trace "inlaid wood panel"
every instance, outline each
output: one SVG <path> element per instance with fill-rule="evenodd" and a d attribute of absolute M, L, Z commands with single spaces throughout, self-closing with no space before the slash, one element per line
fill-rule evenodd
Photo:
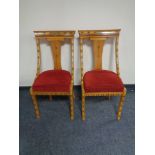
<path fill-rule="evenodd" d="M 54 64 L 54 69 L 56 70 L 57 69 L 61 69 L 61 42 L 57 40 L 53 41 L 50 42 L 51 48 L 51 52 L 53 56 Z"/>
<path fill-rule="evenodd" d="M 102 69 L 102 57 L 104 42 L 104 40 L 94 40 L 92 41 L 93 43 L 93 53 L 94 65 L 94 69 Z"/>

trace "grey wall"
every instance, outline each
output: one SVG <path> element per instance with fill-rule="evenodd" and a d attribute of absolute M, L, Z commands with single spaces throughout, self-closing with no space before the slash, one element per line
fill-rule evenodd
<path fill-rule="evenodd" d="M 32 83 L 35 76 L 36 68 L 36 46 L 33 33 L 33 30 L 63 30 L 94 29 L 105 29 L 120 28 L 122 29 L 120 37 L 120 49 L 119 56 L 120 62 L 121 76 L 125 84 L 135 84 L 135 57 L 134 44 L 135 40 L 134 35 L 134 0 L 68 0 L 20 0 L 20 46 L 19 50 L 20 58 L 20 78 L 20 86 L 30 86 Z M 103 65 L 105 69 L 115 70 L 115 65 L 113 61 L 114 57 L 111 46 L 112 42 L 110 39 L 105 46 L 103 54 Z M 42 45 L 42 70 L 51 69 L 53 66 L 53 62 L 51 58 L 50 49 L 47 45 Z M 78 40 L 78 35 L 76 32 L 75 43 L 75 59 L 74 57 L 75 65 L 75 85 L 80 84 L 80 67 L 79 63 Z M 62 46 L 62 64 L 64 69 L 70 70 L 69 45 Z M 91 69 L 93 63 L 89 44 L 88 42 L 88 46 L 84 46 L 85 70 L 86 71 Z"/>

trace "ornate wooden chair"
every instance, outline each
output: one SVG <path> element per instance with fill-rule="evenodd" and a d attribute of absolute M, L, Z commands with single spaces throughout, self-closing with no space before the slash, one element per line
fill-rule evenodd
<path fill-rule="evenodd" d="M 35 113 L 36 118 L 40 118 L 40 113 L 36 96 L 41 95 L 49 95 L 49 97 L 56 95 L 65 95 L 70 97 L 70 117 L 72 121 L 74 118 L 74 105 L 73 101 L 74 95 L 73 90 L 74 70 L 74 37 L 75 31 L 34 31 L 36 41 L 37 49 L 37 70 L 36 77 L 32 86 L 30 89 L 30 93 L 32 97 Z M 40 71 L 41 63 L 41 53 L 40 44 L 43 42 L 41 41 L 49 43 L 52 52 L 54 63 L 54 68 L 53 70 L 49 70 L 42 72 Z M 67 40 L 69 40 L 71 48 L 70 47 L 71 53 L 71 73 L 68 71 L 62 69 L 61 64 L 61 44 L 62 42 L 66 43 Z"/>
<path fill-rule="evenodd" d="M 117 29 L 113 30 L 78 30 L 79 34 L 80 44 L 80 53 L 81 73 L 81 78 L 82 98 L 82 120 L 85 120 L 86 116 L 85 111 L 85 97 L 88 96 L 120 96 L 120 100 L 118 110 L 117 116 L 117 120 L 120 120 L 125 96 L 126 94 L 126 90 L 120 77 L 119 65 L 118 56 L 118 44 L 120 29 Z M 115 73 L 111 71 L 102 69 L 102 53 L 105 42 L 108 38 L 113 38 L 115 41 L 115 53 L 116 69 L 116 73 Z M 93 70 L 89 71 L 84 74 L 83 67 L 83 42 L 84 40 L 88 40 L 92 41 L 93 48 L 93 52 L 94 66 Z"/>

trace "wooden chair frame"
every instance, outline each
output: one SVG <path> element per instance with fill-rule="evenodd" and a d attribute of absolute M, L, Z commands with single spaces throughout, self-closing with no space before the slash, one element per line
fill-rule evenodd
<path fill-rule="evenodd" d="M 91 40 L 93 43 L 94 61 L 94 69 L 102 69 L 102 53 L 104 44 L 107 38 L 113 38 L 115 41 L 115 54 L 116 72 L 119 77 L 120 77 L 119 61 L 118 54 L 118 43 L 119 39 L 120 29 L 113 29 L 111 30 L 79 30 L 79 36 L 80 56 L 81 74 L 81 80 L 82 98 L 82 120 L 84 120 L 86 119 L 85 106 L 85 97 L 90 96 L 120 96 L 120 100 L 118 108 L 117 116 L 117 120 L 120 120 L 125 97 L 126 95 L 126 89 L 124 86 L 123 92 L 85 92 L 84 88 L 83 75 L 84 77 L 83 64 L 83 40 Z"/>
<path fill-rule="evenodd" d="M 50 43 L 52 54 L 53 52 L 54 68 L 55 69 L 61 69 L 61 58 L 60 54 L 61 48 L 60 50 L 61 44 L 61 42 L 66 40 L 67 38 L 70 42 L 71 48 L 70 47 L 71 55 L 71 79 L 70 92 L 50 92 L 34 91 L 31 86 L 30 91 L 30 93 L 32 97 L 34 108 L 36 118 L 40 118 L 40 113 L 38 104 L 36 96 L 41 95 L 48 95 L 50 100 L 52 96 L 59 96 L 57 95 L 65 96 L 69 96 L 70 100 L 70 119 L 73 120 L 74 118 L 74 94 L 73 90 L 74 80 L 74 37 L 75 31 L 34 31 L 36 41 L 37 51 L 37 66 L 36 79 L 40 73 L 41 67 L 41 49 L 40 47 L 41 41 L 46 41 Z M 59 55 L 58 53 L 59 51 Z"/>

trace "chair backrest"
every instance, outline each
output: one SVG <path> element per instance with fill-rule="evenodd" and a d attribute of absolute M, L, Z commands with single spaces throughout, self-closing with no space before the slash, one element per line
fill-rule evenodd
<path fill-rule="evenodd" d="M 37 49 L 37 70 L 36 77 L 40 74 L 41 62 L 41 49 L 40 47 L 41 41 L 47 41 L 49 44 L 51 48 L 51 51 L 53 56 L 54 64 L 54 70 L 61 69 L 61 46 L 62 42 L 63 42 L 67 39 L 71 40 L 70 41 L 71 49 L 71 56 L 72 74 L 72 78 L 73 80 L 74 70 L 74 37 L 75 31 L 34 31 L 36 41 Z"/>
<path fill-rule="evenodd" d="M 83 40 L 91 40 L 92 42 L 93 47 L 93 51 L 94 57 L 93 55 L 94 63 L 94 69 L 102 69 L 102 57 L 103 49 L 105 42 L 108 38 L 113 38 L 115 41 L 115 57 L 116 67 L 116 71 L 119 77 L 120 75 L 119 67 L 118 50 L 118 44 L 120 29 L 113 29 L 111 30 L 79 30 L 80 46 L 80 55 L 81 73 L 81 80 L 83 77 Z"/>

